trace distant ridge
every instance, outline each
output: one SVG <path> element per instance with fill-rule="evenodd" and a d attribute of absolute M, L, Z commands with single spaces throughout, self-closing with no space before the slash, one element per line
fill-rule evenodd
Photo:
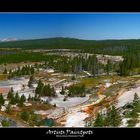
<path fill-rule="evenodd" d="M 17 41 L 19 39 L 15 38 L 2 38 L 4 39 L 0 39 L 0 42 L 8 42 Z"/>

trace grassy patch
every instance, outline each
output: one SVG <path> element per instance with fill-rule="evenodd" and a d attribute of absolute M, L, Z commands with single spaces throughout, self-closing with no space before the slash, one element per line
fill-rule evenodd
<path fill-rule="evenodd" d="M 110 82 L 112 82 L 121 78 L 118 76 L 113 76 L 107 75 L 105 76 L 99 76 L 91 78 L 83 78 L 81 81 L 81 83 L 85 84 L 86 87 L 91 87 L 89 88 L 94 87 L 102 83 L 104 83 L 104 80 L 110 80 Z"/>
<path fill-rule="evenodd" d="M 7 78 L 7 74 L 0 74 L 0 80 L 6 80 Z"/>
<path fill-rule="evenodd" d="M 2 124 L 3 127 L 9 127 L 10 125 L 10 123 L 6 120 L 2 120 L 1 124 Z"/>
<path fill-rule="evenodd" d="M 106 89 L 105 94 L 107 96 L 111 96 L 116 94 L 120 88 L 121 88 L 122 84 L 117 84 L 113 85 Z"/>
<path fill-rule="evenodd" d="M 45 104 L 44 102 L 44 104 L 36 103 L 32 103 L 32 106 L 24 106 L 20 109 L 22 109 L 22 111 L 27 111 L 40 110 L 47 110 L 53 108 L 53 106 L 49 104 Z"/>
<path fill-rule="evenodd" d="M 133 127 L 137 124 L 136 123 L 140 122 L 135 118 L 133 119 L 131 119 L 127 121 L 128 125 L 128 127 Z"/>
<path fill-rule="evenodd" d="M 84 83 L 86 87 L 92 87 L 97 85 L 98 83 L 99 85 L 99 79 L 95 78 L 84 78 L 86 79 L 82 79 L 81 82 L 83 85 Z"/>
<path fill-rule="evenodd" d="M 10 113 L 7 114 L 6 112 L 1 112 L 0 110 L 0 114 L 2 114 L 10 118 L 14 119 L 14 120 L 19 122 L 26 126 L 29 126 L 27 125 L 31 126 L 38 125 L 38 121 L 40 121 L 42 119 L 40 115 L 38 114 L 36 114 L 32 113 L 36 110 L 47 110 L 53 108 L 53 106 L 49 104 L 42 104 L 36 103 L 32 103 L 32 106 L 24 106 L 19 108 L 21 109 L 17 110 L 13 110 L 13 108 L 10 112 Z M 21 116 L 22 112 L 26 112 L 26 114 L 22 115 L 22 118 Z M 24 119 L 24 115 L 26 116 L 25 121 Z M 5 123 L 4 121 L 4 125 L 8 125 Z"/>

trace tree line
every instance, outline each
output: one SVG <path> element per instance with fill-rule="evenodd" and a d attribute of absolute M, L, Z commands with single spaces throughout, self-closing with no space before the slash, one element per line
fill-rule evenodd
<path fill-rule="evenodd" d="M 0 56 L 0 63 L 6 64 L 7 63 L 15 63 L 25 61 L 42 62 L 42 64 L 37 64 L 33 67 L 25 66 L 23 68 L 19 68 L 15 71 L 13 73 L 11 69 L 9 72 L 9 78 L 15 76 L 13 75 L 17 76 L 29 74 L 29 75 L 34 73 L 34 68 L 38 68 L 37 69 L 40 67 L 45 68 L 53 68 L 57 71 L 65 73 L 73 73 L 78 74 L 83 71 L 87 71 L 89 72 L 94 76 L 101 75 L 99 74 L 105 73 L 109 75 L 110 72 L 114 72 L 121 76 L 124 76 L 131 75 L 135 72 L 134 69 L 136 68 L 140 68 L 140 57 L 139 52 L 131 53 L 125 53 L 124 51 L 124 61 L 119 63 L 115 62 L 114 64 L 111 60 L 108 60 L 107 64 L 103 64 L 97 59 L 96 55 L 86 56 L 88 55 L 82 56 L 80 55 L 73 58 L 73 57 L 64 56 L 56 55 L 48 55 L 41 53 L 30 52 L 30 53 L 25 52 L 21 52 L 19 53 Z M 3 73 L 6 74 L 7 74 L 7 69 L 5 69 Z M 140 73 L 140 70 L 137 72 L 135 73 Z"/>
<path fill-rule="evenodd" d="M 140 70 L 136 71 L 135 70 L 136 68 L 140 68 L 140 57 L 138 53 L 134 53 L 136 54 L 131 54 L 127 55 L 124 57 L 124 61 L 120 63 L 119 68 L 118 74 L 121 76 L 127 76 L 135 74 L 139 74 L 140 72 Z"/>
<path fill-rule="evenodd" d="M 82 50 L 83 52 L 87 52 L 99 54 L 104 54 L 119 55 L 123 55 L 127 53 L 134 53 L 138 51 L 140 52 L 140 39 L 119 40 L 97 40 L 99 41 L 93 40 L 84 40 L 73 38 L 50 38 L 48 39 L 43 39 L 29 40 L 19 41 L 5 42 L 1 42 L 0 45 L 1 48 L 6 48 L 6 47 L 10 48 L 14 48 L 31 49 L 69 49 L 78 50 Z"/>
<path fill-rule="evenodd" d="M 40 79 L 38 83 L 38 84 L 35 90 L 35 94 L 41 97 L 43 96 L 47 96 L 51 97 L 52 96 L 56 96 L 56 94 L 54 88 L 55 87 L 51 87 L 50 84 L 45 85 Z"/>
<path fill-rule="evenodd" d="M 13 90 L 12 88 L 8 93 L 7 98 L 9 100 L 9 104 L 14 105 L 18 104 L 17 105 L 21 107 L 22 107 L 25 101 L 27 100 L 25 96 L 24 95 L 24 94 L 20 97 L 17 91 L 16 95 Z"/>
<path fill-rule="evenodd" d="M 13 88 L 11 88 L 7 95 L 7 98 L 9 102 L 6 108 L 6 112 L 9 113 L 10 111 L 10 106 L 13 105 L 19 105 L 17 106 L 22 107 L 23 106 L 25 101 L 26 101 L 26 98 L 23 93 L 22 97 L 21 95 L 20 97 L 17 91 L 16 95 L 13 90 Z M 0 94 L 0 109 L 2 105 L 3 106 L 4 105 L 6 100 L 3 96 L 4 95 Z"/>
<path fill-rule="evenodd" d="M 78 97 L 76 96 L 83 97 L 85 96 L 85 85 L 83 84 L 74 84 L 76 85 L 72 85 L 66 88 L 68 91 L 68 95 L 69 97 L 73 97 L 75 96 Z M 62 93 L 63 89 L 63 87 L 61 92 L 62 94 L 63 92 Z"/>
<path fill-rule="evenodd" d="M 93 124 L 94 127 L 115 127 L 121 125 L 122 120 L 121 117 L 121 116 L 115 107 L 116 106 L 111 106 L 113 107 L 110 107 L 106 114 L 98 113 L 96 118 Z"/>
<path fill-rule="evenodd" d="M 12 70 L 10 69 L 8 73 L 6 67 L 4 71 L 3 74 L 8 74 L 8 79 L 15 78 L 13 77 L 18 77 L 28 75 L 33 75 L 35 72 L 35 70 L 33 66 L 26 65 L 21 68 L 19 66 L 17 70 Z"/>

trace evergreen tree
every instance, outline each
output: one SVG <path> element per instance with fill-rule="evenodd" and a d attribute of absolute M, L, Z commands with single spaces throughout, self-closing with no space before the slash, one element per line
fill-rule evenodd
<path fill-rule="evenodd" d="M 3 104 L 4 106 L 5 100 L 2 94 L 0 94 L 0 108 Z"/>
<path fill-rule="evenodd" d="M 64 95 L 65 94 L 64 87 L 62 85 L 62 89 L 60 93 L 60 94 Z"/>
<path fill-rule="evenodd" d="M 23 95 L 25 94 L 23 94 L 20 99 L 23 103 L 24 102 L 26 101 L 26 97 Z"/>
<path fill-rule="evenodd" d="M 19 66 L 17 72 L 16 70 L 16 75 L 19 76 L 20 76 L 20 68 Z"/>
<path fill-rule="evenodd" d="M 106 66 L 106 73 L 109 75 L 110 72 L 112 67 L 112 64 L 110 60 L 108 60 Z"/>
<path fill-rule="evenodd" d="M 35 71 L 33 67 L 32 66 L 30 70 L 32 75 L 36 72 Z"/>
<path fill-rule="evenodd" d="M 44 85 L 41 81 L 42 80 L 39 80 L 38 85 L 35 90 L 35 93 L 41 95 L 42 90 Z"/>
<path fill-rule="evenodd" d="M 17 92 L 15 96 L 15 102 L 18 103 L 19 103 L 20 98 L 18 92 Z"/>
<path fill-rule="evenodd" d="M 14 94 L 10 99 L 10 104 L 15 105 L 16 104 L 16 100 Z"/>
<path fill-rule="evenodd" d="M 11 91 L 11 90 L 8 92 L 7 99 L 11 99 L 14 95 Z"/>
<path fill-rule="evenodd" d="M 75 85 L 70 86 L 67 88 L 69 91 L 69 95 L 67 95 L 72 97 L 75 96 L 81 96 L 81 97 L 85 96 L 85 85 L 83 84 L 79 84 L 81 85 L 77 84 Z"/>
<path fill-rule="evenodd" d="M 42 93 L 39 95 L 44 96 L 48 96 L 50 94 L 49 91 L 48 86 L 46 85 L 44 85 L 42 89 Z"/>
<path fill-rule="evenodd" d="M 112 106 L 107 113 L 106 120 L 105 119 L 106 126 L 115 126 L 113 127 L 118 126 L 121 124 L 121 117 L 119 113 L 117 111 L 115 107 L 116 106 Z"/>
<path fill-rule="evenodd" d="M 98 75 L 99 69 L 99 63 L 97 57 L 96 59 L 96 55 L 92 55 L 91 57 L 90 55 L 87 61 L 87 70 L 91 72 L 94 77 L 97 75 Z"/>
<path fill-rule="evenodd" d="M 51 96 L 56 96 L 56 93 L 54 87 L 52 87 L 51 90 Z"/>
<path fill-rule="evenodd" d="M 34 76 L 32 75 L 31 75 L 29 80 L 28 83 L 28 87 L 32 87 L 32 84 L 34 80 Z"/>
<path fill-rule="evenodd" d="M 11 87 L 10 92 L 13 93 L 14 92 L 13 87 Z"/>
<path fill-rule="evenodd" d="M 94 123 L 95 128 L 96 127 L 101 127 L 105 126 L 104 117 L 103 118 L 102 114 L 98 113 Z"/>
<path fill-rule="evenodd" d="M 26 100 L 26 97 L 23 95 L 25 94 L 23 94 L 20 99 L 18 105 L 19 106 L 21 106 L 21 108 Z"/>
<path fill-rule="evenodd" d="M 31 101 L 31 95 L 29 93 L 28 101 Z"/>
<path fill-rule="evenodd" d="M 7 74 L 7 69 L 5 67 L 3 74 Z"/>
<path fill-rule="evenodd" d="M 37 97 L 38 97 L 36 93 L 34 97 L 33 96 L 33 101 L 37 101 Z"/>
<path fill-rule="evenodd" d="M 8 79 L 10 79 L 12 78 L 12 70 L 11 69 L 9 70 Z"/>
<path fill-rule="evenodd" d="M 10 103 L 9 103 L 6 108 L 6 113 L 8 113 L 8 115 L 11 111 L 11 107 Z"/>
<path fill-rule="evenodd" d="M 25 112 L 21 112 L 21 117 L 24 121 L 28 121 L 30 119 L 30 115 L 29 112 L 23 111 Z"/>
<path fill-rule="evenodd" d="M 35 90 L 35 93 L 39 95 L 40 96 L 55 96 L 55 92 L 54 88 L 49 85 L 51 84 L 45 85 L 39 80 L 38 85 Z"/>
<path fill-rule="evenodd" d="M 139 97 L 136 92 L 134 95 L 133 103 L 136 104 L 140 101 Z"/>
<path fill-rule="evenodd" d="M 73 75 L 71 79 L 71 80 L 75 80 L 76 79 L 74 75 Z"/>

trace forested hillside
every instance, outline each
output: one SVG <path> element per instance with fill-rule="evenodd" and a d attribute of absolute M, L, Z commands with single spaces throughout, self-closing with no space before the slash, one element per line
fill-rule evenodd
<path fill-rule="evenodd" d="M 80 49 L 85 50 L 89 52 L 107 54 L 118 55 L 122 55 L 130 53 L 139 53 L 140 51 L 140 39 L 126 40 L 102 40 L 98 41 L 94 40 L 85 40 L 70 38 L 50 38 L 46 39 L 40 39 L 28 40 L 24 40 L 8 42 L 0 42 L 0 48 L 14 48 L 33 49 L 71 49 Z"/>

